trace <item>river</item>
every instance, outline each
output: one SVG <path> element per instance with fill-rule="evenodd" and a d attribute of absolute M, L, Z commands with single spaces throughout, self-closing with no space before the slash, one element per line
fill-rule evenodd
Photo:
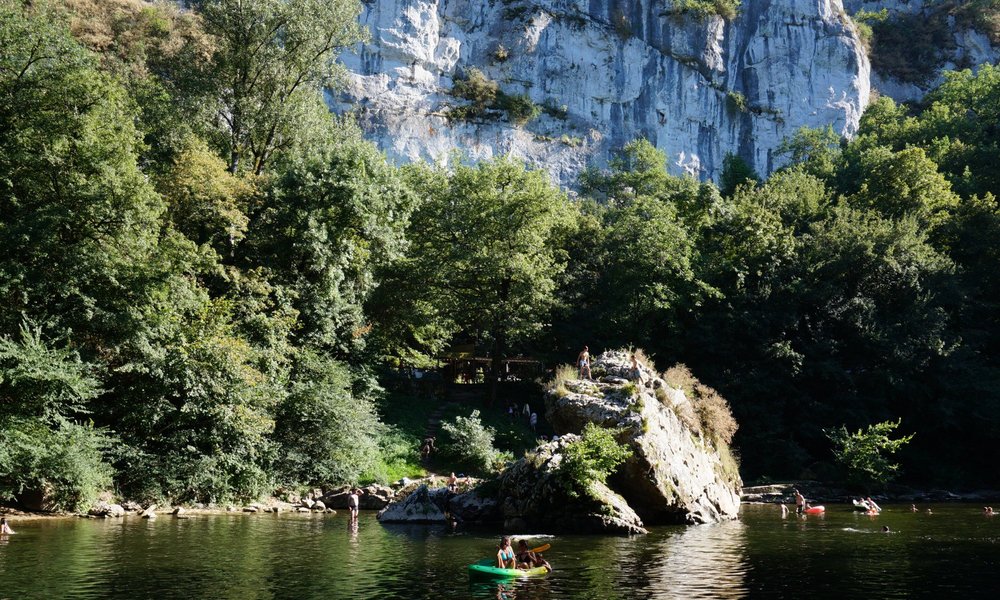
<path fill-rule="evenodd" d="M 288 599 L 503 598 L 507 599 L 750 598 L 995 598 L 1000 588 L 1000 517 L 983 517 L 980 505 L 932 505 L 933 514 L 909 512 L 909 506 L 886 506 L 882 515 L 871 519 L 840 505 L 829 506 L 826 515 L 782 519 L 777 505 L 744 505 L 739 521 L 707 526 L 654 528 L 648 535 L 630 537 L 562 536 L 533 538 L 553 545 L 545 556 L 556 568 L 548 577 L 504 583 L 470 579 L 465 565 L 495 552 L 495 538 L 488 531 L 450 531 L 440 526 L 381 526 L 371 513 L 363 513 L 356 528 L 349 527 L 346 515 L 244 514 L 199 515 L 182 520 L 167 515 L 151 521 L 131 517 L 117 520 L 60 519 L 11 521 L 18 534 L 0 538 L 0 599 L 191 599 L 195 598 Z"/>

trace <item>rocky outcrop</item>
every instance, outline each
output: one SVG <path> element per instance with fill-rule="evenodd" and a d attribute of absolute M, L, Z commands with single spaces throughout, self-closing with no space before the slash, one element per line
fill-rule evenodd
<path fill-rule="evenodd" d="M 363 491 L 359 498 L 359 508 L 363 510 L 380 510 L 386 507 L 396 496 L 396 492 L 390 487 L 379 485 L 370 485 L 359 489 Z M 348 509 L 348 497 L 351 491 L 351 487 L 342 487 L 329 492 L 321 498 L 326 507 L 338 509 Z"/>
<path fill-rule="evenodd" d="M 126 513 L 125 508 L 121 505 L 104 501 L 99 501 L 88 511 L 88 515 L 101 518 L 117 518 L 124 517 Z"/>
<path fill-rule="evenodd" d="M 618 430 L 618 441 L 631 447 L 633 454 L 609 481 L 611 488 L 622 496 L 646 524 L 673 523 L 708 523 L 736 517 L 739 507 L 740 482 L 737 466 L 722 443 L 692 427 L 689 421 L 695 412 L 691 402 L 681 390 L 673 389 L 653 372 L 642 367 L 642 382 L 623 382 L 631 367 L 626 352 L 605 352 L 592 363 L 592 372 L 602 379 L 597 381 L 569 380 L 549 394 L 546 401 L 546 417 L 559 434 L 579 433 L 587 422 Z"/>
<path fill-rule="evenodd" d="M 443 524 L 448 521 L 444 507 L 447 502 L 448 490 L 444 488 L 431 489 L 426 485 L 422 485 L 404 499 L 398 502 L 392 503 L 377 514 L 377 519 L 384 523 L 416 523 Z"/>
<path fill-rule="evenodd" d="M 646 533 L 641 520 L 624 499 L 601 482 L 595 483 L 587 493 L 571 489 L 562 477 L 559 468 L 565 447 L 578 439 L 576 435 L 566 435 L 558 440 L 542 445 L 507 469 L 500 475 L 498 496 L 505 530 L 592 533 Z"/>
<path fill-rule="evenodd" d="M 477 524 L 494 523 L 500 520 L 497 501 L 492 497 L 482 494 L 475 490 L 459 494 L 449 490 L 445 487 L 430 487 L 426 484 L 421 484 L 408 493 L 404 493 L 401 499 L 390 504 L 377 514 L 377 519 L 384 523 L 419 523 L 442 524 L 451 522 Z"/>
<path fill-rule="evenodd" d="M 830 123 L 839 134 L 852 135 L 870 95 L 868 59 L 840 0 L 747 0 L 731 22 L 717 16 L 702 18 L 676 12 L 673 0 L 377 0 L 365 3 L 360 22 L 371 31 L 372 39 L 341 58 L 351 72 L 346 93 L 330 100 L 336 111 L 355 111 L 370 138 L 392 157 L 411 160 L 445 161 L 457 147 L 472 160 L 509 153 L 548 169 L 558 181 L 572 185 L 583 166 L 605 163 L 610 153 L 634 138 L 645 137 L 666 153 L 671 172 L 718 179 L 726 153 L 738 154 L 763 175 L 780 165 L 774 149 L 801 126 L 824 127 Z M 526 125 L 519 125 L 499 109 L 472 119 L 450 119 L 447 113 L 462 102 L 449 94 L 455 80 L 474 67 L 482 70 L 508 96 L 524 95 L 544 111 Z"/>

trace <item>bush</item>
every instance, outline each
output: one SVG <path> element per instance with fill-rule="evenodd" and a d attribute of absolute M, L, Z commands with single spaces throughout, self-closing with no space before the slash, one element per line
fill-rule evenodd
<path fill-rule="evenodd" d="M 698 415 L 701 426 L 704 432 L 715 438 L 716 442 L 721 442 L 725 444 L 729 444 L 738 428 L 727 401 L 714 389 L 699 383 L 695 387 L 694 408 Z"/>
<path fill-rule="evenodd" d="M 114 440 L 105 432 L 92 426 L 63 421 L 53 428 L 39 420 L 22 419 L 0 423 L 0 474 L 0 498 L 10 500 L 25 492 L 48 490 L 51 494 L 48 499 L 55 509 L 70 511 L 87 509 L 101 493 L 111 487 L 112 467 L 103 460 L 103 455 Z"/>
<path fill-rule="evenodd" d="M 825 430 L 827 437 L 833 442 L 835 459 L 846 470 L 848 482 L 869 488 L 874 485 L 883 486 L 895 478 L 899 474 L 900 464 L 891 463 L 889 457 L 910 441 L 914 433 L 895 440 L 889 437 L 900 424 L 901 420 L 895 422 L 887 421 L 870 425 L 866 429 L 851 433 L 843 426 L 833 430 Z"/>
<path fill-rule="evenodd" d="M 471 107 L 466 107 L 464 117 L 479 116 L 495 104 L 499 87 L 497 83 L 489 79 L 481 70 L 474 68 L 466 70 L 463 77 L 454 80 L 454 84 L 451 91 L 451 95 L 472 102 Z"/>
<path fill-rule="evenodd" d="M 675 14 L 692 14 L 700 18 L 705 18 L 713 15 L 717 15 L 727 20 L 735 19 L 742 0 L 674 0 L 671 12 Z"/>
<path fill-rule="evenodd" d="M 569 390 L 565 386 L 565 382 L 577 379 L 579 374 L 578 368 L 572 365 L 564 364 L 556 368 L 554 377 L 548 386 L 548 390 L 554 392 L 558 397 L 563 397 L 569 394 Z"/>
<path fill-rule="evenodd" d="M 303 351 L 298 358 L 288 397 L 277 407 L 274 437 L 280 444 L 278 471 L 283 483 L 290 486 L 298 484 L 310 486 L 360 482 L 365 474 L 374 477 L 383 457 L 381 445 L 387 432 L 385 426 L 379 422 L 375 408 L 367 399 L 352 392 L 352 373 L 347 366 L 319 354 Z"/>
<path fill-rule="evenodd" d="M 592 485 L 597 482 L 605 483 L 608 476 L 622 463 L 632 455 L 631 449 L 617 442 L 612 431 L 587 422 L 580 438 L 565 447 L 562 461 L 559 467 L 559 473 L 571 495 L 577 495 L 581 490 L 589 494 Z"/>
<path fill-rule="evenodd" d="M 497 98 L 494 107 L 506 112 L 509 121 L 518 125 L 523 125 L 541 115 L 542 109 L 532 101 L 529 96 L 525 94 L 517 95 L 509 95 L 501 91 L 497 94 Z"/>
<path fill-rule="evenodd" d="M 462 466 L 480 473 L 490 473 L 498 471 L 498 465 L 505 457 L 503 453 L 499 453 L 494 446 L 495 430 L 482 424 L 479 410 L 474 410 L 469 417 L 456 416 L 453 421 L 442 422 L 441 427 L 449 439 L 443 446 L 442 451 Z"/>

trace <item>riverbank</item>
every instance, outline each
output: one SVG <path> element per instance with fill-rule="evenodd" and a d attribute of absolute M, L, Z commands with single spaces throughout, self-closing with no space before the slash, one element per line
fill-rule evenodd
<path fill-rule="evenodd" d="M 809 501 L 816 503 L 836 504 L 840 503 L 849 504 L 851 500 L 860 497 L 861 493 L 832 484 L 814 481 L 793 481 L 786 482 L 744 486 L 741 495 L 741 502 L 747 504 L 795 504 L 794 490 L 798 489 Z M 888 490 L 878 493 L 864 494 L 873 498 L 881 503 L 899 503 L 994 502 L 1000 500 L 1000 490 L 980 490 L 956 492 L 942 489 L 919 490 L 903 486 L 891 486 Z"/>

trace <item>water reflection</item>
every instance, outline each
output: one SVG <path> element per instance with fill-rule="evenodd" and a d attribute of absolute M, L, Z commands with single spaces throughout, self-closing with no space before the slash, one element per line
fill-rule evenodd
<path fill-rule="evenodd" d="M 745 578 L 747 571 L 746 548 L 746 527 L 740 520 L 714 525 L 688 527 L 658 543 L 654 554 L 658 559 L 644 568 L 648 572 L 647 597 L 658 599 L 681 598 L 719 598 L 723 599 L 744 598 L 748 593 Z"/>

